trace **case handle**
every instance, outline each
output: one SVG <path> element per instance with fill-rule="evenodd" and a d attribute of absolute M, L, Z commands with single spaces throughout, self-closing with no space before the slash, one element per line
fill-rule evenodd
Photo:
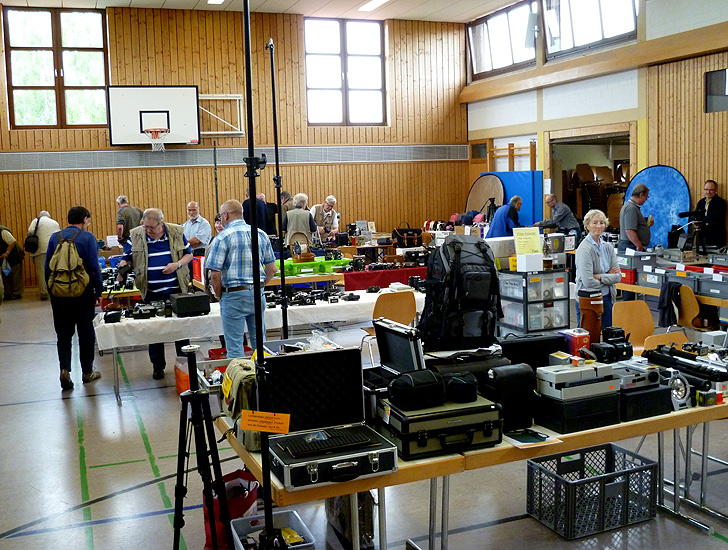
<path fill-rule="evenodd" d="M 443 433 L 439 438 L 442 449 L 452 450 L 470 446 L 473 442 L 475 430 L 471 429 L 465 434 L 458 434 L 455 436 L 449 436 Z"/>
<path fill-rule="evenodd" d="M 332 465 L 332 469 L 333 473 L 332 480 L 338 482 L 350 481 L 359 477 L 360 473 L 358 469 L 359 464 L 358 461 L 345 461 Z"/>

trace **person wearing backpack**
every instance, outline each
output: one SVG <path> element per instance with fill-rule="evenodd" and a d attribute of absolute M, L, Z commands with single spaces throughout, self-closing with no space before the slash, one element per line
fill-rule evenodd
<path fill-rule="evenodd" d="M 40 299 L 44 301 L 49 299 L 49 295 L 45 277 L 45 266 L 49 241 L 51 236 L 60 230 L 59 223 L 51 218 L 48 211 L 43 210 L 39 214 L 37 218 L 32 221 L 28 229 L 28 237 L 34 234 L 37 239 L 37 247 L 34 251 L 29 249 L 26 244 L 26 249 L 35 265 L 40 294 Z"/>
<path fill-rule="evenodd" d="M 50 237 L 46 253 L 45 276 L 51 299 L 54 326 L 57 336 L 57 346 L 60 368 L 60 382 L 63 390 L 73 389 L 74 384 L 71 378 L 72 348 L 72 337 L 78 329 L 79 353 L 83 384 L 98 380 L 102 376 L 94 367 L 95 345 L 95 335 L 93 325 L 96 306 L 100 305 L 103 287 L 98 258 L 98 246 L 96 238 L 88 229 L 91 222 L 91 212 L 83 206 L 73 206 L 68 213 L 68 226 Z M 61 272 L 61 265 L 74 264 L 77 255 L 82 261 L 83 271 L 76 267 L 71 276 L 73 284 L 66 284 L 70 274 Z"/>

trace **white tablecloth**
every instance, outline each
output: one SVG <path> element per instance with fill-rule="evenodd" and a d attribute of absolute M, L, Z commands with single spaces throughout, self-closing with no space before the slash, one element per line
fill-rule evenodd
<path fill-rule="evenodd" d="M 98 349 L 103 350 L 161 342 L 170 342 L 187 338 L 217 337 L 223 333 L 219 304 L 213 303 L 209 315 L 183 318 L 174 317 L 168 318 L 162 317 L 140 320 L 122 318 L 119 323 L 107 324 L 103 322 L 103 312 L 97 315 L 94 324 Z M 343 301 L 333 304 L 322 302 L 309 306 L 288 306 L 288 326 L 334 321 L 363 322 L 371 319 L 375 302 L 378 294 L 355 291 L 361 298 L 357 301 Z M 266 329 L 280 329 L 282 325 L 282 311 L 280 307 L 265 310 L 265 321 Z M 417 311 L 421 312 L 424 308 L 425 294 L 416 293 Z"/>

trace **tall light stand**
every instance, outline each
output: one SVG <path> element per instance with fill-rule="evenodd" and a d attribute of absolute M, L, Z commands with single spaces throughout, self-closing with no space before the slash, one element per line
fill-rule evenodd
<path fill-rule="evenodd" d="M 249 195 L 254 298 L 254 312 L 256 323 L 256 376 L 259 394 L 265 390 L 265 366 L 263 348 L 264 341 L 263 332 L 263 316 L 261 300 L 258 298 L 261 294 L 258 226 L 256 200 L 256 183 L 255 178 L 259 176 L 258 169 L 263 169 L 267 161 L 265 155 L 255 158 L 252 95 L 251 43 L 249 0 L 243 0 L 245 70 L 248 149 L 248 156 L 244 159 L 247 169 L 245 176 L 249 181 Z M 268 433 L 261 431 L 261 455 L 263 479 L 264 519 L 265 526 L 260 536 L 260 550 L 272 550 L 278 548 L 288 548 L 280 533 L 273 528 L 273 524 L 269 437 Z"/>
<path fill-rule="evenodd" d="M 280 268 L 280 285 L 282 296 L 281 306 L 282 310 L 282 335 L 283 339 L 288 339 L 288 323 L 287 319 L 288 299 L 285 286 L 284 251 L 282 208 L 281 190 L 282 190 L 280 171 L 279 150 L 277 118 L 277 110 L 274 53 L 274 45 L 273 40 L 271 37 L 265 47 L 269 52 L 270 57 L 271 75 L 272 107 L 273 106 L 272 114 L 274 145 L 274 152 L 276 168 L 276 174 L 273 179 L 275 184 L 278 214 L 278 224 Z"/>
<path fill-rule="evenodd" d="M 216 141 L 213 141 L 213 153 L 214 175 L 215 192 L 216 208 L 216 215 L 219 211 L 220 203 L 219 204 L 218 189 L 218 173 L 217 156 Z"/>

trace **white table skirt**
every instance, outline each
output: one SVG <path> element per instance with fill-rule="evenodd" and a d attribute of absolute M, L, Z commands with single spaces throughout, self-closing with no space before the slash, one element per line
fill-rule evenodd
<path fill-rule="evenodd" d="M 219 303 L 212 303 L 210 315 L 183 318 L 173 317 L 154 317 L 150 319 L 138 320 L 122 318 L 118 323 L 107 324 L 103 322 L 103 313 L 97 314 L 94 324 L 98 349 L 103 350 L 161 342 L 170 342 L 187 338 L 216 337 L 223 334 Z M 355 291 L 361 298 L 357 301 L 343 301 L 333 304 L 322 302 L 309 306 L 288 306 L 288 326 L 334 321 L 363 322 L 371 319 L 375 302 L 378 294 Z M 266 330 L 282 328 L 282 311 L 280 307 L 264 310 Z M 415 293 L 418 313 L 424 309 L 425 294 Z"/>

